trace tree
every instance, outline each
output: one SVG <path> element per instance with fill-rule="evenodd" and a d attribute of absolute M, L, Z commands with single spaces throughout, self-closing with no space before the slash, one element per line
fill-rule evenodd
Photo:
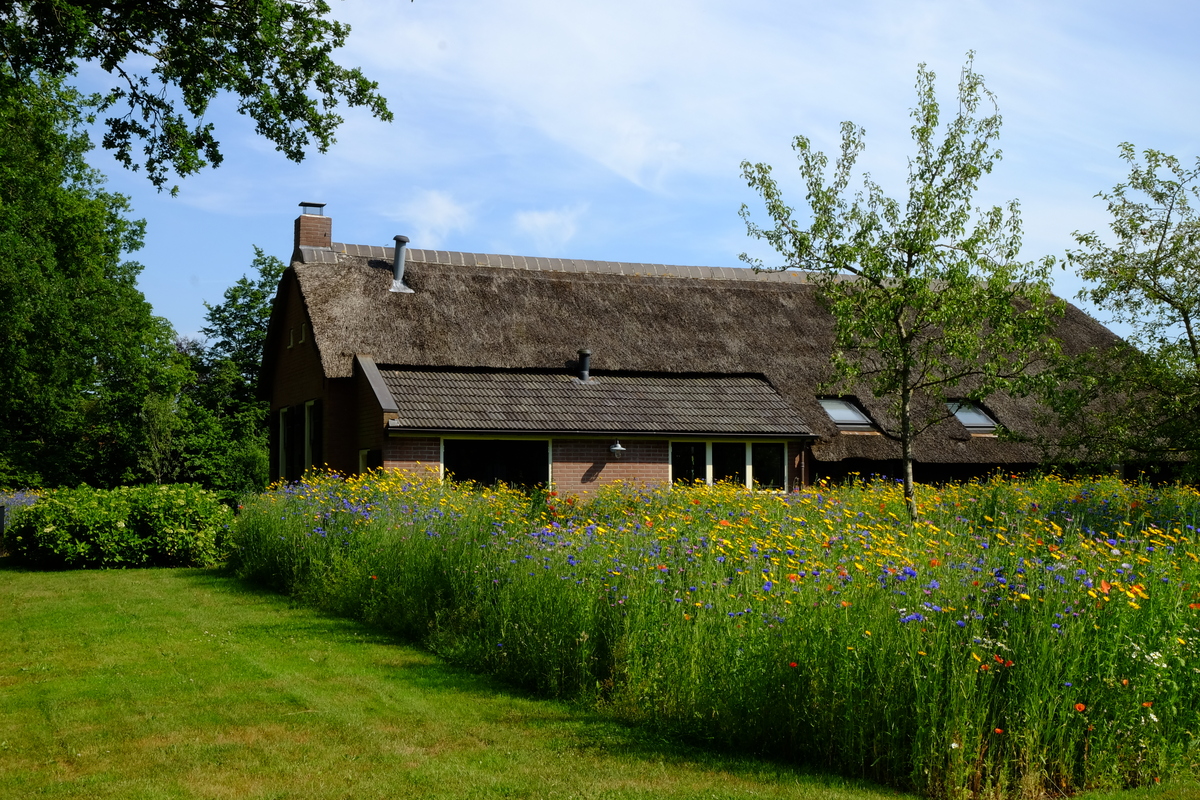
<path fill-rule="evenodd" d="M 323 0 L 181 0 L 150 2 L 139 0 L 16 0 L 0 5 L 0 49 L 6 69 L 0 81 L 0 94 L 8 94 L 42 74 L 61 78 L 75 74 L 80 62 L 95 62 L 118 81 L 101 103 L 101 111 L 112 110 L 102 142 L 126 168 L 144 167 L 152 183 L 161 189 L 171 169 L 182 177 L 223 160 L 212 124 L 202 122 L 211 101 L 222 91 L 238 97 L 238 111 L 254 120 L 256 129 L 291 160 L 300 161 L 314 140 L 319 153 L 327 150 L 342 119 L 335 111 L 340 101 L 368 108 L 377 119 L 392 119 L 385 101 L 359 69 L 342 67 L 333 61 L 331 52 L 344 45 L 350 26 L 327 18 L 331 7 Z M 144 141 L 143 154 L 133 152 L 138 140 Z"/>
<path fill-rule="evenodd" d="M 179 379 L 171 345 L 170 325 L 154 315 L 135 283 L 142 266 L 122 258 L 142 245 L 143 222 L 128 219 L 128 199 L 103 189 L 103 177 L 85 164 L 90 142 L 81 129 L 87 119 L 81 113 L 97 100 L 83 97 L 53 78 L 38 78 L 0 96 L 0 265 L 0 436 L 0 485 L 114 484 L 136 477 L 141 433 L 139 413 L 147 394 L 173 395 Z"/>
<path fill-rule="evenodd" d="M 244 276 L 224 292 L 224 302 L 214 305 L 206 304 L 206 325 L 201 332 L 210 339 L 207 345 L 192 341 L 177 341 L 177 348 L 190 364 L 190 377 L 183 387 L 177 410 L 183 432 L 177 437 L 183 476 L 218 492 L 226 499 L 235 499 L 245 492 L 261 490 L 268 478 L 267 433 L 268 404 L 257 397 L 256 389 L 265 338 L 275 292 L 286 265 L 255 246 L 252 264 L 256 277 Z"/>
<path fill-rule="evenodd" d="M 224 302 L 217 305 L 205 304 L 207 325 L 200 331 L 213 342 L 208 350 L 211 357 L 230 359 L 241 376 L 243 383 L 253 392 L 256 386 L 275 293 L 286 266 L 280 259 L 265 254 L 261 248 L 254 246 L 255 256 L 251 264 L 258 276 L 253 279 L 244 276 L 224 292 Z"/>
<path fill-rule="evenodd" d="M 750 236 L 768 241 L 785 259 L 784 268 L 809 270 L 835 323 L 834 376 L 830 386 L 864 386 L 890 403 L 891 419 L 877 420 L 882 433 L 900 443 L 905 497 L 911 519 L 916 517 L 912 467 L 914 442 L 922 433 L 951 416 L 948 401 L 980 401 L 995 391 L 1016 389 L 1026 380 L 1037 357 L 1054 349 L 1049 335 L 1054 307 L 1047 288 L 1052 259 L 1036 263 L 1018 261 L 1021 236 L 1018 202 L 973 213 L 972 200 L 981 176 L 990 173 L 1001 152 L 993 146 L 1002 124 L 993 99 L 968 58 L 958 85 L 959 111 L 942 131 L 933 72 L 919 65 L 912 132 L 918 151 L 909 161 L 907 200 L 889 198 L 867 174 L 862 189 L 850 197 L 848 189 L 857 158 L 864 148 L 864 130 L 843 122 L 841 151 L 827 179 L 828 158 L 801 135 L 793 140 L 809 208 L 809 225 L 802 226 L 786 203 L 768 165 L 742 162 L 743 178 L 763 197 L 772 226 L 760 228 L 742 208 Z M 743 255 L 743 260 L 762 270 L 762 262 Z M 990 115 L 979 113 L 983 100 L 992 106 Z"/>
<path fill-rule="evenodd" d="M 1125 143 L 1118 148 L 1130 171 L 1127 179 L 1112 190 L 1096 195 L 1107 202 L 1114 245 L 1107 244 L 1098 233 L 1074 233 L 1078 248 L 1067 253 L 1080 278 L 1092 284 L 1078 295 L 1111 314 L 1111 320 L 1128 325 L 1131 331 L 1126 342 L 1101 353 L 1088 353 L 1068 366 L 1069 374 L 1052 398 L 1066 432 L 1067 455 L 1098 461 L 1120 462 L 1130 459 L 1173 463 L 1192 462 L 1200 451 L 1200 433 L 1195 423 L 1200 416 L 1200 223 L 1193 204 L 1200 199 L 1200 159 L 1189 169 L 1176 158 L 1149 148 L 1139 157 L 1133 145 Z"/>

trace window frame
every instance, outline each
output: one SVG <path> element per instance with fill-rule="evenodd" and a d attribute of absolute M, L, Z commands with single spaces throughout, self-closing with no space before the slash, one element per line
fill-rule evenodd
<path fill-rule="evenodd" d="M 744 448 L 744 486 L 751 489 L 755 488 L 753 469 L 753 444 L 778 444 L 783 446 L 782 483 L 779 487 L 762 488 L 761 491 L 786 491 L 789 479 L 788 458 L 790 440 L 774 438 L 768 439 L 756 439 L 722 438 L 710 439 L 699 437 L 676 437 L 668 440 L 668 456 L 669 484 L 675 486 L 674 448 L 676 444 L 701 442 L 705 444 L 705 469 L 704 484 L 710 486 L 714 485 L 713 448 L 714 443 L 742 444 Z"/>

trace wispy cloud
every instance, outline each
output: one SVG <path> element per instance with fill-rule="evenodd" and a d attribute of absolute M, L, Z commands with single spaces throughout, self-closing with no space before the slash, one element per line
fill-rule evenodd
<path fill-rule="evenodd" d="M 448 234 L 462 232 L 471 227 L 473 215 L 469 206 L 457 201 L 446 191 L 425 189 L 417 191 L 413 197 L 390 211 L 384 211 L 381 215 L 401 223 L 410 231 L 409 235 L 413 246 L 419 248 L 435 248 L 445 245 Z"/>
<path fill-rule="evenodd" d="M 535 255 L 562 255 L 564 246 L 577 234 L 579 220 L 586 210 L 586 206 L 578 205 L 573 207 L 536 211 L 519 211 L 514 216 L 514 225 L 516 230 L 525 235 L 532 241 Z"/>

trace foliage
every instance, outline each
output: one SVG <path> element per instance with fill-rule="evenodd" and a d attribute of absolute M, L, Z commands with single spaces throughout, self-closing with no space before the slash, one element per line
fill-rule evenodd
<path fill-rule="evenodd" d="M 263 490 L 268 480 L 267 434 L 266 422 L 270 405 L 257 397 L 258 374 L 275 290 L 286 265 L 255 246 L 254 278 L 244 276 L 224 293 L 224 302 L 214 305 L 206 304 L 206 326 L 201 330 L 209 339 L 207 346 L 191 341 L 177 342 L 177 347 L 190 366 L 190 377 L 184 386 L 175 411 L 180 431 L 176 441 L 177 474 L 217 491 L 227 501 L 236 500 L 241 494 Z"/>
<path fill-rule="evenodd" d="M 1193 205 L 1200 197 L 1200 158 L 1194 168 L 1185 167 L 1177 158 L 1149 149 L 1140 157 L 1129 143 L 1120 146 L 1121 157 L 1131 169 L 1125 182 L 1098 196 L 1107 201 L 1113 245 L 1096 233 L 1075 233 L 1079 248 L 1068 254 L 1080 277 L 1092 285 L 1079 294 L 1131 329 L 1127 345 L 1118 344 L 1103 353 L 1088 353 L 1067 368 L 1062 384 L 1052 396 L 1067 431 L 1065 455 L 1097 460 L 1192 461 L 1200 451 L 1200 436 L 1193 421 L 1200 415 L 1200 223 Z"/>
<path fill-rule="evenodd" d="M 249 400 L 254 397 L 261 365 L 267 330 L 278 285 L 286 266 L 280 259 L 265 254 L 261 248 L 254 246 L 255 257 L 250 263 L 256 274 L 255 279 L 244 276 L 224 292 L 224 301 L 216 306 L 205 303 L 207 324 L 201 331 L 211 342 L 207 355 L 209 359 L 227 359 L 234 365 L 248 394 L 244 399 Z"/>
<path fill-rule="evenodd" d="M 847 390 L 864 385 L 877 396 L 890 399 L 892 418 L 878 421 L 882 432 L 900 443 L 909 515 L 915 517 L 911 462 L 914 439 L 951 416 L 948 401 L 979 401 L 996 391 L 1020 389 L 1033 364 L 1056 347 L 1049 337 L 1055 307 L 1048 294 L 1050 262 L 1020 263 L 1021 227 L 1017 202 L 979 212 L 972 222 L 972 199 L 981 177 L 991 171 L 1001 152 L 993 146 L 1002 123 L 993 99 L 969 60 L 958 83 L 959 110 L 943 131 L 932 71 L 919 66 L 912 132 L 918 153 L 909 161 L 908 199 L 892 199 L 867 175 L 861 191 L 849 197 L 849 186 L 858 155 L 864 150 L 864 130 L 844 122 L 841 149 L 831 176 L 827 176 L 828 159 L 803 135 L 794 139 L 810 215 L 809 226 L 800 226 L 767 165 L 742 162 L 743 177 L 762 196 L 773 227 L 759 227 L 742 207 L 750 236 L 768 241 L 785 259 L 786 267 L 810 270 L 835 321 L 834 386 Z M 991 115 L 979 112 L 983 101 L 994 104 Z M 763 263 L 743 255 L 757 269 Z"/>
<path fill-rule="evenodd" d="M 181 377 L 173 351 L 169 324 L 154 315 L 135 283 L 142 266 L 122 256 L 141 247 L 144 224 L 128 218 L 129 202 L 124 196 L 105 191 L 103 177 L 84 162 L 91 143 L 81 129 L 87 120 L 80 112 L 96 100 L 82 97 L 53 78 L 40 78 L 0 94 L 0 241 L 0 412 L 0 486 L 78 484 L 81 480 L 108 486 L 136 478 L 143 434 L 139 412 L 149 394 L 172 396 Z"/>
<path fill-rule="evenodd" d="M 702 741 L 776 756 L 915 789 L 934 797 L 1022 797 L 1147 784 L 1196 771 L 1198 753 L 1192 733 L 1200 723 L 1200 678 L 1192 665 L 1200 655 L 1200 541 L 1200 493 L 1184 488 L 1159 489 L 1110 479 L 1093 482 L 1056 480 L 918 487 L 919 519 L 909 526 L 901 487 L 889 482 L 815 488 L 782 496 L 728 487 L 643 491 L 617 485 L 586 501 L 557 498 L 543 506 L 509 490 L 473 490 L 402 472 L 378 472 L 349 480 L 317 473 L 248 502 L 232 533 L 231 565 L 244 574 L 329 610 L 361 617 L 422 641 L 459 663 L 543 692 L 588 701 L 619 717 Z"/>
<path fill-rule="evenodd" d="M 169 170 L 186 177 L 209 164 L 220 165 L 222 158 L 212 124 L 203 121 L 210 104 L 221 92 L 236 96 L 238 112 L 252 118 L 257 130 L 290 159 L 300 161 L 311 143 L 325 153 L 342 118 L 335 112 L 339 102 L 368 108 L 375 117 L 389 121 L 392 116 L 377 89 L 358 69 L 344 68 L 333 61 L 332 52 L 343 46 L 351 28 L 328 17 L 331 7 L 323 0 L 257 0 L 248 3 L 219 0 L 137 3 L 66 0 L 18 0 L 0 6 L 0 48 L 9 77 L 0 86 L 0 96 L 45 74 L 62 78 L 77 73 L 79 63 L 95 63 L 118 81 L 104 99 L 100 110 L 114 113 L 106 119 L 103 143 L 125 167 L 143 167 L 154 186 L 163 187 Z M 143 155 L 133 152 L 138 141 L 143 142 Z"/>
<path fill-rule="evenodd" d="M 4 534 L 4 543 L 11 556 L 26 566 L 51 569 L 110 568 L 157 566 L 211 566 L 217 561 L 232 514 L 213 494 L 190 484 L 168 486 L 122 487 L 112 490 L 98 490 L 85 487 L 44 491 L 35 504 L 23 510 Z"/>

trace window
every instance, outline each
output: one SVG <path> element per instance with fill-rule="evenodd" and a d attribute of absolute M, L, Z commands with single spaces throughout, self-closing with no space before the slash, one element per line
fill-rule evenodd
<path fill-rule="evenodd" d="M 786 444 L 782 442 L 708 441 L 671 441 L 672 483 L 714 483 L 723 481 L 766 489 L 781 489 L 785 488 L 786 464 Z"/>
<path fill-rule="evenodd" d="M 829 416 L 841 431 L 875 432 L 875 428 L 868 416 L 851 400 L 835 398 L 823 398 L 818 401 Z"/>
<path fill-rule="evenodd" d="M 977 405 L 968 401 L 953 401 L 947 403 L 947 407 L 972 435 L 986 435 L 995 433 L 997 423 Z"/>
<path fill-rule="evenodd" d="M 707 483 L 707 442 L 673 442 L 671 446 L 672 479 L 674 483 Z"/>
<path fill-rule="evenodd" d="M 471 481 L 487 486 L 502 482 L 508 485 L 529 488 L 550 483 L 549 441 L 544 440 L 498 439 L 459 439 L 445 438 L 443 442 L 443 464 L 446 472 L 456 481 Z"/>

